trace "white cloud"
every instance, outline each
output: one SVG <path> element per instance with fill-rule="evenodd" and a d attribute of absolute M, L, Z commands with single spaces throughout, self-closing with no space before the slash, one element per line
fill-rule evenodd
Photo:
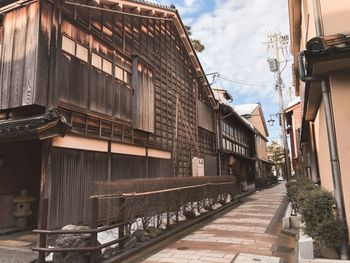
<path fill-rule="evenodd" d="M 234 103 L 252 103 L 261 102 L 266 119 L 279 111 L 278 102 L 278 94 L 275 88 L 275 75 L 269 71 L 266 59 L 273 56 L 272 49 L 267 53 L 267 47 L 262 43 L 267 41 L 267 34 L 279 31 L 283 34 L 289 34 L 288 13 L 288 0 L 157 0 L 164 3 L 174 1 L 184 22 L 192 27 L 192 36 L 202 41 L 206 48 L 199 56 L 206 73 L 217 71 L 221 74 L 232 79 L 239 80 L 248 83 L 270 83 L 265 86 L 248 86 L 236 84 L 222 80 L 223 88 L 228 89 L 234 98 Z M 291 81 L 290 63 L 282 75 L 285 84 L 289 88 Z M 272 138 L 278 137 L 278 126 L 271 128 L 270 134 Z M 288 103 L 287 88 L 284 92 L 285 103 Z M 221 83 L 215 83 L 219 88 Z"/>
<path fill-rule="evenodd" d="M 191 22 L 193 37 L 201 40 L 206 47 L 203 53 L 199 54 L 202 63 L 207 72 L 212 72 L 217 71 L 226 76 L 249 83 L 274 83 L 274 78 L 273 73 L 269 72 L 268 66 L 266 61 L 267 49 L 263 42 L 267 41 L 267 34 L 270 32 L 280 31 L 284 33 L 288 33 L 287 0 L 217 0 L 215 8 L 213 11 L 202 14 Z M 233 94 L 256 97 L 269 97 L 274 91 L 274 85 L 270 85 L 266 87 L 254 87 L 234 84 L 224 81 L 223 82 L 225 88 L 230 88 Z M 194 0 L 187 2 L 194 2 Z"/>
<path fill-rule="evenodd" d="M 203 0 L 184 0 L 182 4 L 176 5 L 176 6 L 178 10 L 182 17 L 183 16 L 189 15 L 191 14 L 200 12 L 202 6 L 205 5 L 205 1 Z"/>

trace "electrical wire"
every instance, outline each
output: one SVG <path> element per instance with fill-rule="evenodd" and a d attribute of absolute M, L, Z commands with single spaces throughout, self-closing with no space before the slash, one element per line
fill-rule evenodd
<path fill-rule="evenodd" d="M 224 80 L 232 82 L 238 84 L 246 86 L 259 87 L 263 87 L 275 85 L 271 83 L 266 83 L 262 84 L 264 83 L 258 84 L 252 83 L 248 83 L 238 80 L 231 79 L 229 78 L 223 77 L 220 75 L 219 74 L 218 78 Z"/>
<path fill-rule="evenodd" d="M 82 7 L 98 10 L 114 13 L 122 14 L 137 17 L 150 19 L 157 20 L 170 21 L 174 21 L 174 20 L 170 18 L 156 17 L 152 16 L 142 15 L 120 11 L 112 9 L 105 8 L 94 6 L 84 4 L 80 3 L 71 2 L 69 1 L 65 1 L 66 4 Z"/>

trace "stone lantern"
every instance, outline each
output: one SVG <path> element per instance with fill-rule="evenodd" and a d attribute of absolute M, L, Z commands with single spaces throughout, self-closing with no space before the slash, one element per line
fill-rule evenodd
<path fill-rule="evenodd" d="M 32 197 L 28 195 L 26 190 L 22 190 L 19 196 L 15 197 L 13 201 L 16 205 L 16 209 L 15 210 L 14 215 L 16 218 L 17 227 L 21 229 L 25 229 L 27 226 L 28 217 L 32 215 L 32 211 L 30 206 L 31 202 L 35 201 L 35 198 Z"/>

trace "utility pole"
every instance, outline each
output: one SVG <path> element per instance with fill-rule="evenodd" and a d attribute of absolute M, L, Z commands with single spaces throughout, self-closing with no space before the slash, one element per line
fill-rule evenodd
<path fill-rule="evenodd" d="M 286 128 L 285 113 L 284 111 L 283 92 L 282 90 L 284 85 L 281 76 L 281 70 L 280 65 L 281 65 L 279 53 L 281 48 L 288 46 L 288 36 L 284 36 L 279 33 L 273 33 L 268 36 L 269 40 L 266 44 L 270 47 L 274 48 L 275 52 L 275 58 L 273 59 L 269 58 L 268 60 L 270 68 L 270 71 L 275 72 L 277 77 L 276 82 L 276 88 L 278 92 L 279 96 L 279 100 L 280 112 L 279 110 L 280 126 L 282 135 L 284 154 L 285 158 L 286 172 L 287 172 L 286 176 L 287 182 L 290 178 L 291 174 L 291 167 L 290 163 L 288 146 Z"/>

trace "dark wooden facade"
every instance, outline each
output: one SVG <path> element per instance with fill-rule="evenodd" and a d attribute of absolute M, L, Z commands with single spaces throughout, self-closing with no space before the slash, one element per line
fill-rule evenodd
<path fill-rule="evenodd" d="M 82 6 L 76 4 L 88 5 L 88 1 L 75 1 L 75 5 L 57 1 L 24 1 L 21 5 L 1 7 L 0 11 L 2 15 L 0 30 L 1 59 L 0 68 L 0 119 L 8 120 L 12 118 L 28 117 L 58 108 L 68 121 L 72 128 L 60 142 L 49 136 L 44 140 L 41 153 L 41 197 L 50 197 L 50 226 L 55 227 L 68 223 L 81 223 L 89 212 L 88 198 L 92 193 L 93 182 L 98 181 L 131 178 L 143 178 L 181 176 L 191 176 L 191 160 L 195 155 L 207 159 L 206 174 L 217 175 L 217 154 L 215 109 L 216 104 L 202 69 L 187 36 L 183 25 L 175 9 L 131 1 L 123 1 L 123 5 L 113 4 Z M 86 140 L 73 145 L 63 141 L 70 136 Z M 84 208 L 78 213 L 79 207 Z"/>
<path fill-rule="evenodd" d="M 230 106 L 231 95 L 225 90 L 214 89 L 215 96 L 219 103 L 219 136 L 218 134 L 219 142 L 220 166 L 221 175 L 231 175 L 239 177 L 249 183 L 254 183 L 255 179 L 255 169 L 256 153 L 255 140 L 256 134 L 253 126 L 236 112 L 232 106 Z"/>

